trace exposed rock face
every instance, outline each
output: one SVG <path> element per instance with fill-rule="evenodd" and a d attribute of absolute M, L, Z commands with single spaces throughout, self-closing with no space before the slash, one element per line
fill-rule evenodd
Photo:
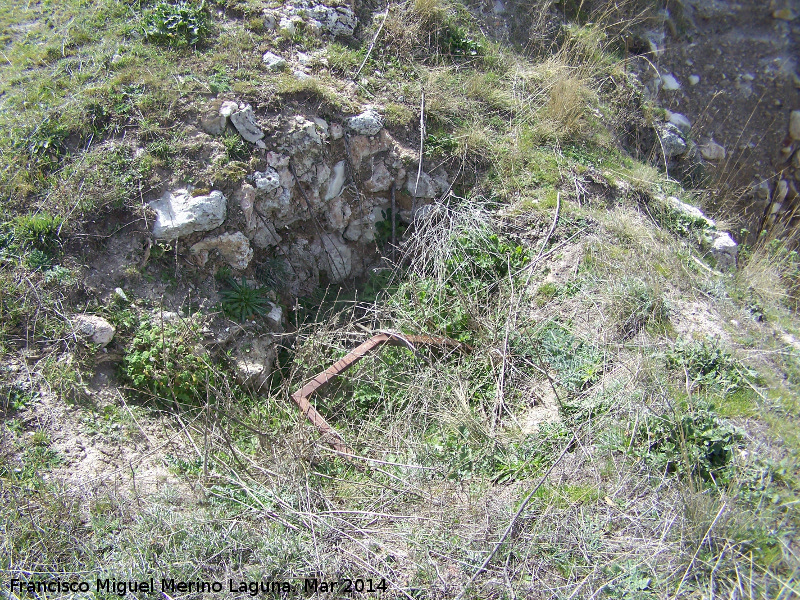
<path fill-rule="evenodd" d="M 668 111 L 668 122 L 676 126 L 680 130 L 681 134 L 685 136 L 689 134 L 691 130 L 691 122 L 685 115 L 678 113 Z"/>
<path fill-rule="evenodd" d="M 282 71 L 286 68 L 288 63 L 285 59 L 270 51 L 267 51 L 263 56 L 263 61 L 267 69 L 274 72 Z"/>
<path fill-rule="evenodd" d="M 203 266 L 207 263 L 209 256 L 209 251 L 213 250 L 217 250 L 226 262 L 235 269 L 242 270 L 247 267 L 253 255 L 253 251 L 250 246 L 248 238 L 241 232 L 227 233 L 218 236 L 207 238 L 193 245 L 190 250 L 193 255 L 197 257 L 198 265 Z"/>
<path fill-rule="evenodd" d="M 102 348 L 109 344 L 115 335 L 115 329 L 112 324 L 103 318 L 95 315 L 79 315 L 74 318 L 74 323 L 77 333 L 89 339 L 92 343 L 97 344 Z"/>
<path fill-rule="evenodd" d="M 275 28 L 283 35 L 292 36 L 301 28 L 313 35 L 327 35 L 331 37 L 348 37 L 352 36 L 358 21 L 352 10 L 346 6 L 331 7 L 304 0 L 292 0 L 277 8 L 264 10 L 265 20 L 268 26 Z"/>
<path fill-rule="evenodd" d="M 789 131 L 789 135 L 792 140 L 796 141 L 800 140 L 800 110 L 795 110 L 790 113 Z"/>
<path fill-rule="evenodd" d="M 665 158 L 670 159 L 677 156 L 683 155 L 686 151 L 688 147 L 686 142 L 679 128 L 671 123 L 666 123 L 660 127 L 659 134 L 660 144 L 660 148 Z"/>
<path fill-rule="evenodd" d="M 352 273 L 352 250 L 345 244 L 340 235 L 328 234 L 322 234 L 321 238 L 322 242 L 323 268 L 326 271 L 331 282 L 336 283 L 343 281 Z"/>
<path fill-rule="evenodd" d="M 375 110 L 371 108 L 356 116 L 346 119 L 345 124 L 351 131 L 358 135 L 374 136 L 378 134 L 383 127 L 383 118 Z"/>
<path fill-rule="evenodd" d="M 158 200 L 150 202 L 149 206 L 156 212 L 156 218 L 153 230 L 153 235 L 156 239 L 173 240 L 196 232 L 209 231 L 218 227 L 224 222 L 226 214 L 226 200 L 221 191 L 212 191 L 209 195 L 193 196 L 186 188 L 173 191 L 168 191 Z"/>
<path fill-rule="evenodd" d="M 273 370 L 276 354 L 276 348 L 270 335 L 258 337 L 245 337 L 238 341 L 233 352 L 234 364 L 239 382 L 244 385 L 252 385 L 257 389 L 265 384 Z"/>
<path fill-rule="evenodd" d="M 716 226 L 714 221 L 705 216 L 705 215 L 699 208 L 683 202 L 676 197 L 670 195 L 666 200 L 674 210 L 692 219 L 705 222 L 705 225 L 712 228 Z"/>
<path fill-rule="evenodd" d="M 230 114 L 230 121 L 240 134 L 245 140 L 256 145 L 261 148 L 266 148 L 263 141 L 264 133 L 259 126 L 256 120 L 252 107 L 249 105 L 240 105 L 238 110 Z"/>
<path fill-rule="evenodd" d="M 726 151 L 724 147 L 711 140 L 700 146 L 700 152 L 704 159 L 711 161 L 718 161 L 726 159 Z"/>
<path fill-rule="evenodd" d="M 333 166 L 333 176 L 328 181 L 327 190 L 325 196 L 326 201 L 333 199 L 340 195 L 345 181 L 345 161 L 341 160 Z"/>
<path fill-rule="evenodd" d="M 722 270 L 726 270 L 736 266 L 738 251 L 738 247 L 736 243 L 727 232 L 717 232 L 713 240 L 710 251 L 715 258 L 718 268 Z"/>

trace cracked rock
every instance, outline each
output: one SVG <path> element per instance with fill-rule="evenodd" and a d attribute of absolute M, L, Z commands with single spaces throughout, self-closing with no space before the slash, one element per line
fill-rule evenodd
<path fill-rule="evenodd" d="M 226 214 L 226 200 L 221 191 L 212 191 L 209 195 L 194 196 L 185 188 L 172 191 L 168 191 L 158 200 L 150 202 L 149 206 L 156 212 L 156 218 L 153 229 L 153 236 L 157 239 L 171 240 L 188 235 L 195 232 L 209 231 L 218 227 L 224 222 Z"/>
<path fill-rule="evenodd" d="M 108 321 L 101 317 L 94 315 L 79 315 L 75 317 L 74 322 L 77 332 L 81 335 L 90 339 L 91 342 L 100 345 L 100 347 L 104 347 L 110 343 L 115 334 L 115 328 Z"/>
<path fill-rule="evenodd" d="M 736 266 L 738 252 L 738 245 L 727 232 L 718 232 L 713 240 L 710 251 L 715 258 L 718 269 L 725 270 Z"/>
<path fill-rule="evenodd" d="M 214 237 L 205 239 L 193 245 L 190 250 L 191 254 L 197 257 L 199 266 L 204 266 L 207 262 L 210 250 L 217 250 L 226 262 L 235 269 L 242 270 L 247 267 L 253 255 L 253 251 L 247 238 L 243 233 L 239 232 L 232 233 L 227 233 Z"/>
<path fill-rule="evenodd" d="M 267 148 L 263 141 L 264 133 L 258 125 L 251 105 L 240 105 L 239 109 L 230 115 L 230 120 L 241 136 L 247 141 L 256 145 L 261 148 Z"/>
<path fill-rule="evenodd" d="M 360 135 L 373 136 L 378 134 L 383 127 L 383 118 L 375 110 L 370 108 L 358 115 L 345 120 L 345 125 L 356 134 Z"/>

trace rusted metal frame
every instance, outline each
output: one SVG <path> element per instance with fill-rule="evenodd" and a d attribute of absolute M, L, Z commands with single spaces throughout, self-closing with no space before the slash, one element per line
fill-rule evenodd
<path fill-rule="evenodd" d="M 292 395 L 292 399 L 298 406 L 303 413 L 322 435 L 325 441 L 336 451 L 346 455 L 353 455 L 354 451 L 343 441 L 341 437 L 308 400 L 313 393 L 326 385 L 340 374 L 348 369 L 374 349 L 384 344 L 407 347 L 416 354 L 415 344 L 442 347 L 450 347 L 456 349 L 470 349 L 467 345 L 445 337 L 418 335 L 406 335 L 394 333 L 382 333 L 372 337 L 358 346 L 344 357 L 316 376 Z"/>

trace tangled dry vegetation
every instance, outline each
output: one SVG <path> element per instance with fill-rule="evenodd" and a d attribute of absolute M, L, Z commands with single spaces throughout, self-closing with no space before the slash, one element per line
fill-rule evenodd
<path fill-rule="evenodd" d="M 586 25 L 580 2 L 555 2 L 577 25 L 535 27 L 526 55 L 482 36 L 465 5 L 415 0 L 387 8 L 356 48 L 329 44 L 330 73 L 299 83 L 286 74 L 269 78 L 243 65 L 231 75 L 177 29 L 173 51 L 124 35 L 129 9 L 112 1 L 103 10 L 135 50 L 126 55 L 115 80 L 67 93 L 67 78 L 46 79 L 68 68 L 87 78 L 67 54 L 84 46 L 109 52 L 110 40 L 92 36 L 92 19 L 33 49 L 42 68 L 27 73 L 15 56 L 7 79 L 36 105 L 3 135 L 3 222 L 0 228 L 0 347 L 3 353 L 0 464 L 0 564 L 5 576 L 96 577 L 234 581 L 366 578 L 386 582 L 386 598 L 789 598 L 798 595 L 798 487 L 800 344 L 794 292 L 798 258 L 778 238 L 743 250 L 735 273 L 720 273 L 704 251 L 702 229 L 668 209 L 659 196 L 697 197 L 633 156 L 619 142 L 631 121 L 646 121 L 647 110 L 612 46 L 623 13 L 609 13 L 608 26 Z M 392 249 L 387 230 L 377 242 L 387 257 L 357 289 L 329 290 L 324 299 L 300 299 L 291 309 L 292 328 L 281 336 L 272 379 L 262 386 L 235 381 L 231 361 L 207 340 L 212 322 L 224 311 L 232 328 L 262 321 L 267 290 L 242 278 L 211 308 L 190 298 L 181 314 L 166 316 L 163 305 L 118 295 L 104 304 L 90 299 L 76 247 L 107 234 L 95 223 L 110 215 L 138 218 L 152 176 L 187 169 L 197 148 L 181 137 L 180 120 L 191 112 L 189 91 L 227 85 L 286 104 L 297 98 L 336 111 L 378 98 L 391 125 L 412 131 L 423 115 L 425 158 L 444 162 L 460 175 L 450 195 L 422 212 Z M 394 347 L 369 356 L 315 397 L 316 406 L 358 455 L 350 461 L 332 451 L 289 399 L 298 387 L 376 331 L 449 336 L 471 351 Z M 260 30 L 241 1 L 212 48 L 234 64 Z M 110 353 L 81 341 L 66 315 L 77 310 L 107 316 L 125 342 Z M 153 247 L 151 265 L 134 276 L 171 285 L 177 273 L 178 245 Z M 70 472 L 64 457 L 88 448 L 112 465 L 96 478 Z M 104 140 L 135 135 L 146 150 L 136 155 L 124 144 L 107 153 Z M 228 141 L 229 166 L 249 159 L 236 138 Z M 343 83 L 364 60 L 367 68 L 357 93 Z M 631 1 L 614 7 L 634 15 L 642 8 Z M 304 47 L 322 43 L 300 37 L 283 42 Z M 74 189 L 92 188 L 85 205 Z M 277 266 L 266 284 L 280 285 Z"/>

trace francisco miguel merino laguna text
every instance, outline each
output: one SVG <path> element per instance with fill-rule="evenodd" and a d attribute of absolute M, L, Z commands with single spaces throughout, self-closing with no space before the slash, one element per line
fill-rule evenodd
<path fill-rule="evenodd" d="M 156 592 L 155 581 L 152 577 L 148 580 L 138 581 L 122 581 L 110 578 L 96 579 L 94 587 L 88 581 L 64 581 L 60 579 L 38 580 L 23 580 L 16 578 L 11 579 L 9 591 L 31 594 L 78 592 L 88 592 L 93 587 L 95 592 L 108 592 L 123 597 L 129 592 L 143 594 Z M 227 589 L 220 581 L 179 581 L 161 578 L 160 592 L 183 592 L 216 593 L 224 591 L 246 593 L 252 597 L 262 594 L 293 593 L 296 589 L 287 581 L 235 581 L 229 578 Z M 387 587 L 385 580 L 375 581 L 371 579 L 351 579 L 343 578 L 338 581 L 326 581 L 314 578 L 303 579 L 302 593 L 310 594 L 330 592 L 349 593 L 354 591 L 361 592 L 372 592 L 385 591 Z"/>

